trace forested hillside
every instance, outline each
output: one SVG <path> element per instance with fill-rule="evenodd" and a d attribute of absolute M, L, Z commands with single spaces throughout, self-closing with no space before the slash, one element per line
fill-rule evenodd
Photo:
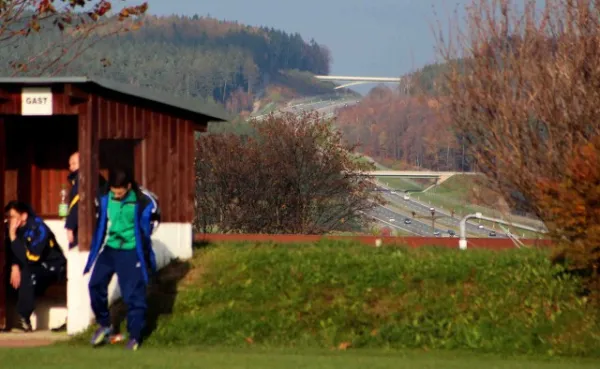
<path fill-rule="evenodd" d="M 175 95 L 195 97 L 233 106 L 238 110 L 251 108 L 253 98 L 261 94 L 266 86 L 281 79 L 281 71 L 294 70 L 327 75 L 330 64 L 329 50 L 312 40 L 307 42 L 298 34 L 290 34 L 270 28 L 245 26 L 234 22 L 221 21 L 205 17 L 170 16 L 166 17 L 147 17 L 142 27 L 136 31 L 102 40 L 86 51 L 71 64 L 69 70 L 61 71 L 59 75 L 82 75 L 102 77 L 122 82 L 159 89 Z M 60 37 L 59 32 L 45 32 L 22 38 L 14 46 L 0 48 L 0 59 L 6 66 L 1 74 L 8 75 L 12 72 L 7 66 L 14 62 L 23 63 L 30 56 L 38 53 L 54 39 Z M 20 75 L 28 75 L 27 70 Z"/>

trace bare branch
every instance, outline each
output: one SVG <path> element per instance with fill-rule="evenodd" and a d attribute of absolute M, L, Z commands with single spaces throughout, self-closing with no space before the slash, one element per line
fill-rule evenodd
<path fill-rule="evenodd" d="M 124 0 L 77 0 L 57 2 L 50 0 L 2 0 L 0 4 L 0 47 L 27 47 L 26 58 L 13 60 L 9 63 L 13 70 L 13 75 L 19 74 L 38 75 L 54 75 L 65 69 L 69 64 L 84 52 L 102 39 L 135 29 L 139 26 L 139 21 L 145 14 L 148 6 L 145 2 L 140 5 L 123 7 L 118 14 L 112 15 L 113 4 Z M 33 37 L 41 37 L 48 42 L 42 49 L 22 41 Z"/>

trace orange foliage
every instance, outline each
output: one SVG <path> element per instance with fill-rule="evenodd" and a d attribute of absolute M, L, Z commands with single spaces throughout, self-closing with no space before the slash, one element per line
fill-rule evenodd
<path fill-rule="evenodd" d="M 240 113 L 246 111 L 252 110 L 252 105 L 254 100 L 253 95 L 244 91 L 243 89 L 239 88 L 231 94 L 226 104 L 227 110 L 236 113 Z"/>
<path fill-rule="evenodd" d="M 544 216 L 548 221 L 549 228 L 556 232 L 556 238 L 563 240 L 566 246 L 559 257 L 568 259 L 570 269 L 581 270 L 586 270 L 594 275 L 598 272 L 600 256 L 600 138 L 596 137 L 593 141 L 581 146 L 575 151 L 565 167 L 565 175 L 561 181 L 555 181 L 540 177 L 536 184 L 539 191 L 538 203 Z M 589 281 L 597 280 L 593 278 Z"/>
<path fill-rule="evenodd" d="M 344 109 L 339 113 L 337 121 L 347 141 L 354 144 L 360 144 L 361 151 L 382 161 L 390 160 L 403 162 L 408 166 L 424 167 L 442 170 L 454 170 L 460 165 L 458 145 L 455 135 L 452 133 L 449 121 L 444 111 L 443 100 L 420 98 L 409 96 L 384 87 L 379 87 L 372 90 L 370 94 L 357 105 Z"/>

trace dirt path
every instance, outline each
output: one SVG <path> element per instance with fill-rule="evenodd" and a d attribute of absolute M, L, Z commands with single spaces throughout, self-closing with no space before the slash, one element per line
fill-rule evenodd
<path fill-rule="evenodd" d="M 39 332 L 26 333 L 18 332 L 0 332 L 0 348 L 36 347 L 51 345 L 56 342 L 68 339 L 70 337 L 65 333 L 55 333 L 48 331 L 41 331 Z"/>

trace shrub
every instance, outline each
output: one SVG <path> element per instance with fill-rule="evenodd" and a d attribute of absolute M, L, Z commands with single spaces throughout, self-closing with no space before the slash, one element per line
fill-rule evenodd
<path fill-rule="evenodd" d="M 373 191 L 373 178 L 364 174 L 374 168 L 372 163 L 355 161 L 354 147 L 343 142 L 341 134 L 320 113 L 312 112 L 299 115 L 288 113 L 276 116 L 272 114 L 262 121 L 251 123 L 256 135 L 252 137 L 242 137 L 234 135 L 204 135 L 198 140 L 196 150 L 196 215 L 196 230 L 207 233 L 216 229 L 223 233 L 324 234 L 334 231 L 357 231 L 371 221 L 363 215 L 384 201 L 380 194 Z"/>

